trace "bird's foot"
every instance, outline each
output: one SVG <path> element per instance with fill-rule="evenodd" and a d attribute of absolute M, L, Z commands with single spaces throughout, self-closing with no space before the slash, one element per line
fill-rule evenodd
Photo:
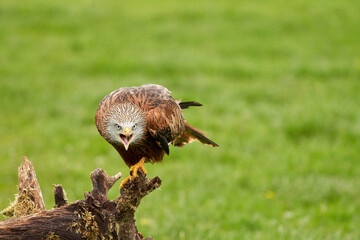
<path fill-rule="evenodd" d="M 138 171 L 140 167 L 142 171 L 146 176 L 147 171 L 144 167 L 145 160 L 144 156 L 138 163 L 132 166 L 131 166 L 130 170 L 130 174 L 127 178 L 123 180 L 120 186 L 120 188 L 122 188 L 126 182 L 133 180 L 138 176 Z"/>
<path fill-rule="evenodd" d="M 138 170 L 140 167 L 145 175 L 146 175 L 147 172 L 144 167 L 145 160 L 144 156 L 137 164 L 133 165 L 130 169 L 130 175 L 134 177 L 135 178 L 138 174 Z"/>

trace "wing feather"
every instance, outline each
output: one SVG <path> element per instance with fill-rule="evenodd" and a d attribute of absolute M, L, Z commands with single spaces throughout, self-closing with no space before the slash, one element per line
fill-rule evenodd
<path fill-rule="evenodd" d="M 183 132 L 185 128 L 184 121 L 180 107 L 173 97 L 170 95 L 170 91 L 163 87 L 155 85 L 151 85 L 147 90 L 148 102 L 153 102 L 154 101 L 158 103 L 156 107 L 147 110 L 147 127 L 149 132 L 153 138 L 157 141 L 167 154 L 169 153 L 168 144 L 165 145 L 165 139 L 167 143 L 172 142 L 175 138 Z"/>

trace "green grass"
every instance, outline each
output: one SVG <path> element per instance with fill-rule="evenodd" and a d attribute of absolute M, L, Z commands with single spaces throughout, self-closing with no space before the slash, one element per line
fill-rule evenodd
<path fill-rule="evenodd" d="M 97 132 L 94 122 L 94 117 L 99 101 L 108 93 L 120 87 L 151 83 L 164 85 L 172 91 L 175 98 L 201 102 L 205 107 L 186 110 L 185 117 L 191 124 L 206 131 L 209 137 L 221 145 L 217 150 L 194 142 L 182 149 L 172 148 L 162 164 L 148 165 L 149 177 L 160 176 L 163 181 L 162 187 L 143 200 L 137 214 L 137 223 L 140 231 L 157 239 L 287 239 L 357 239 L 360 235 L 360 167 L 359 163 L 360 149 L 360 1 L 341 1 L 202 1 L 109 1 L 49 1 L 41 0 L 23 1 L 1 0 L 0 5 L 0 178 L 0 208 L 5 208 L 16 192 L 17 170 L 23 155 L 29 156 L 35 167 L 47 207 L 53 207 L 52 184 L 63 184 L 70 201 L 83 198 L 83 193 L 91 189 L 89 174 L 94 168 L 102 168 L 112 175 L 119 171 L 127 175 L 128 169 L 112 147 L 103 140 Z M 109 194 L 112 199 L 118 195 L 118 188 L 114 187 Z"/>

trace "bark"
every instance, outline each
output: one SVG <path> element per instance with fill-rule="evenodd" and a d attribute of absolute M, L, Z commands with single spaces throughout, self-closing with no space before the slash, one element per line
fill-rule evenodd
<path fill-rule="evenodd" d="M 103 169 L 95 169 L 90 175 L 93 186 L 91 192 L 84 193 L 85 199 L 76 201 L 67 205 L 66 195 L 61 185 L 54 185 L 55 208 L 51 210 L 45 210 L 39 185 L 36 179 L 36 175 L 30 161 L 24 158 L 23 165 L 18 169 L 26 169 L 19 172 L 19 195 L 25 196 L 22 198 L 17 198 L 13 205 L 23 205 L 22 201 L 25 199 L 29 202 L 30 199 L 32 211 L 24 211 L 19 215 L 13 215 L 14 217 L 0 222 L 0 239 L 110 239 L 133 240 L 144 239 L 143 236 L 136 228 L 134 214 L 143 197 L 160 187 L 161 183 L 160 178 L 156 177 L 150 180 L 145 175 L 140 169 L 137 176 L 133 181 L 129 181 L 121 188 L 119 197 L 112 201 L 107 198 L 107 194 L 109 190 L 121 176 L 121 172 L 110 178 Z M 8 209 L 5 209 L 2 213 L 6 213 Z M 146 240 L 151 240 L 151 237 L 147 237 Z"/>

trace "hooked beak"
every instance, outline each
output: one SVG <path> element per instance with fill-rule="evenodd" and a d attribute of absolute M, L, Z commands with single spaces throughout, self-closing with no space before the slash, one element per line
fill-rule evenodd
<path fill-rule="evenodd" d="M 129 128 L 125 128 L 124 132 L 119 135 L 120 139 L 123 143 L 126 150 L 128 150 L 130 144 L 133 138 L 133 134 L 132 134 L 130 129 Z"/>

